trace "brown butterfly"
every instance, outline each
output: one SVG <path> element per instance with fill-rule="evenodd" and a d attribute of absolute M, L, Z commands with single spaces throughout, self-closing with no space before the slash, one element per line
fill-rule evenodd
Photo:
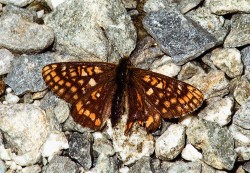
<path fill-rule="evenodd" d="M 71 104 L 71 114 L 76 122 L 83 126 L 93 129 L 101 129 L 104 125 L 109 116 L 114 127 L 119 120 L 123 112 L 124 104 L 125 99 L 128 103 L 128 115 L 125 133 L 127 134 L 132 127 L 133 123 L 137 122 L 149 131 L 154 131 L 160 126 L 161 118 L 176 118 L 180 117 L 184 114 L 190 113 L 200 107 L 203 101 L 203 95 L 200 90 L 188 84 L 167 76 L 149 71 L 133 67 L 129 58 L 122 58 L 118 65 L 102 62 L 69 62 L 49 64 L 43 68 L 42 73 L 44 79 L 49 88 L 62 99 Z"/>

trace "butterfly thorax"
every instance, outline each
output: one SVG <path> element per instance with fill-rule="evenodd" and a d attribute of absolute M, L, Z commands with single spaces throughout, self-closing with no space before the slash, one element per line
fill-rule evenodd
<path fill-rule="evenodd" d="M 111 120 L 112 126 L 115 126 L 119 120 L 121 115 L 123 112 L 124 107 L 123 101 L 124 103 L 124 95 L 127 85 L 129 78 L 128 71 L 128 67 L 131 66 L 131 62 L 130 62 L 129 58 L 122 58 L 119 63 L 116 70 L 116 79 L 115 77 L 117 87 L 115 93 L 113 97 L 113 102 L 111 110 Z"/>

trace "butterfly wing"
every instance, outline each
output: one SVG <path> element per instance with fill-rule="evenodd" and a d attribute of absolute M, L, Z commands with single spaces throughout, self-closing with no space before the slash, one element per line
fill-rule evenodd
<path fill-rule="evenodd" d="M 129 108 L 129 116 L 127 126 L 129 129 L 132 120 L 133 121 L 137 120 L 140 124 L 145 126 L 149 131 L 155 130 L 160 124 L 160 116 L 164 118 L 177 118 L 183 115 L 191 112 L 195 110 L 200 107 L 203 101 L 203 95 L 201 91 L 194 87 L 186 83 L 180 81 L 176 79 L 169 77 L 156 73 L 141 69 L 135 68 L 130 68 L 130 81 L 128 86 L 129 94 L 128 98 L 135 100 L 130 101 Z M 134 116 L 135 109 L 140 108 L 138 112 Z M 134 104 L 138 102 L 141 104 Z"/>
<path fill-rule="evenodd" d="M 110 114 L 111 107 L 112 101 L 112 97 L 114 93 L 116 88 L 115 77 L 115 73 L 116 65 L 108 63 L 98 62 L 67 62 L 63 63 L 56 63 L 48 65 L 43 68 L 42 73 L 44 80 L 47 85 L 55 94 L 69 103 L 71 103 L 71 114 L 76 122 L 80 124 L 85 127 L 88 127 L 94 129 L 100 129 Z"/>

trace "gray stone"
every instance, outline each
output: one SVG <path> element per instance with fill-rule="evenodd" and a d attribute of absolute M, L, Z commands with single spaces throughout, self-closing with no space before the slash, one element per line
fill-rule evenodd
<path fill-rule="evenodd" d="M 239 147 L 235 148 L 235 152 L 236 152 L 238 157 L 238 161 L 246 161 L 250 159 L 250 148 L 249 147 L 241 146 L 243 147 Z"/>
<path fill-rule="evenodd" d="M 206 30 L 210 33 L 215 36 L 218 42 L 219 43 L 223 43 L 225 38 L 227 35 L 229 31 L 229 21 L 225 20 L 223 16 L 219 16 L 211 13 L 210 9 L 205 7 L 201 7 L 201 8 L 196 9 L 189 12 L 187 15 L 189 17 L 200 25 Z"/>
<path fill-rule="evenodd" d="M 246 173 L 245 170 L 244 170 L 242 165 L 240 165 L 237 169 L 235 173 Z"/>
<path fill-rule="evenodd" d="M 7 4 L 11 4 L 22 7 L 27 5 L 34 1 L 35 0 L 0 0 L 0 3 Z"/>
<path fill-rule="evenodd" d="M 177 124 L 176 124 L 169 126 L 169 127 L 156 141 L 155 145 L 155 149 L 156 157 L 162 160 L 171 160 L 177 157 L 181 152 L 185 145 L 185 128 L 183 125 Z"/>
<path fill-rule="evenodd" d="M 10 15 L 5 15 L 0 18 L 0 46 L 8 49 L 14 52 L 19 53 L 36 53 L 40 52 L 50 46 L 54 40 L 54 35 L 53 30 L 48 27 L 44 25 L 37 25 L 39 24 L 29 22 L 23 19 L 18 15 L 14 14 Z"/>
<path fill-rule="evenodd" d="M 218 170 L 217 170 L 203 162 L 201 162 L 202 166 L 202 172 L 200 173 L 219 173 Z"/>
<path fill-rule="evenodd" d="M 12 158 L 18 165 L 25 166 L 33 164 L 37 162 L 41 157 L 41 147 L 45 141 L 47 137 L 49 128 L 48 127 L 49 125 L 47 121 L 45 113 L 38 107 L 30 104 L 15 104 L 13 105 L 0 105 L 0 128 L 3 133 L 6 140 L 8 144 L 11 148 L 17 152 L 17 155 Z"/>
<path fill-rule="evenodd" d="M 21 170 L 21 173 L 40 173 L 42 170 L 40 166 L 38 165 L 34 165 L 26 167 Z"/>
<path fill-rule="evenodd" d="M 97 57 L 104 61 L 108 58 L 116 58 L 119 56 L 128 56 L 134 48 L 136 43 L 136 33 L 135 28 L 123 5 L 120 0 L 113 1 L 101 0 L 68 0 L 58 6 L 55 11 L 46 16 L 45 21 L 46 25 L 51 27 L 54 30 L 56 37 L 55 49 L 58 51 L 82 57 Z"/>
<path fill-rule="evenodd" d="M 122 0 L 122 4 L 123 3 L 125 8 L 128 9 L 135 9 L 137 5 L 137 1 L 135 0 Z"/>
<path fill-rule="evenodd" d="M 168 168 L 168 173 L 184 173 L 182 172 L 189 173 L 200 173 L 202 169 L 200 168 L 202 168 L 200 163 L 198 162 L 190 162 L 186 163 L 182 161 L 178 161 L 173 164 L 173 165 Z"/>
<path fill-rule="evenodd" d="M 115 159 L 111 157 L 106 156 L 108 155 L 100 154 L 98 158 L 97 162 L 94 168 L 93 168 L 88 172 L 99 173 L 118 173 L 118 166 Z"/>
<path fill-rule="evenodd" d="M 186 132 L 187 134 L 188 141 L 198 149 L 202 149 L 203 161 L 208 164 L 215 168 L 220 169 L 224 169 L 229 170 L 233 169 L 236 158 L 236 154 L 234 150 L 234 141 L 232 136 L 229 131 L 225 128 L 220 127 L 218 124 L 204 120 L 200 119 L 202 120 L 197 120 L 192 122 L 188 128 Z"/>
<path fill-rule="evenodd" d="M 249 31 L 250 23 L 250 15 L 248 14 L 236 14 L 232 16 L 231 21 L 231 28 L 230 32 L 226 38 L 224 42 L 224 47 L 238 47 L 249 44 L 250 42 L 250 29 Z M 249 7 L 249 13 L 250 11 L 250 2 L 248 2 Z M 237 4 L 239 3 L 238 1 Z"/>
<path fill-rule="evenodd" d="M 94 138 L 93 151 L 95 151 L 100 154 L 105 154 L 103 155 L 111 156 L 115 154 L 113 146 L 110 140 L 107 139 L 103 134 L 99 132 L 94 132 L 96 133 L 93 133 Z"/>
<path fill-rule="evenodd" d="M 229 13 L 233 13 L 242 12 L 249 13 L 250 11 L 250 2 L 247 0 L 206 0 L 205 2 L 205 6 L 209 8 L 213 14 L 214 13 L 220 15 L 228 14 Z"/>
<path fill-rule="evenodd" d="M 180 73 L 178 75 L 178 79 L 181 80 L 186 80 L 194 76 L 195 75 L 201 74 L 205 74 L 205 71 L 198 65 L 200 64 L 196 64 L 193 62 L 190 62 L 186 63 L 186 64 L 182 66 Z"/>
<path fill-rule="evenodd" d="M 44 172 L 47 173 L 63 173 L 61 172 L 70 173 L 77 173 L 78 169 L 76 164 L 67 157 L 59 156 L 55 156 L 50 162 L 48 166 L 45 170 Z"/>
<path fill-rule="evenodd" d="M 179 9 L 180 9 L 181 13 L 186 13 L 198 5 L 203 1 L 201 0 L 181 0 L 178 5 Z"/>
<path fill-rule="evenodd" d="M 167 8 L 170 4 L 170 2 L 169 4 L 168 0 L 149 0 L 147 1 L 146 1 L 143 7 L 143 10 L 147 13 L 154 12 L 152 11 L 157 11 Z M 172 4 L 170 5 L 175 5 L 174 4 Z M 176 3 L 175 6 L 176 5 L 177 5 Z"/>
<path fill-rule="evenodd" d="M 229 128 L 230 131 L 233 136 L 233 137 L 235 141 L 235 146 L 238 147 L 249 147 L 250 143 L 250 130 L 245 129 L 238 126 L 234 124 L 232 124 Z"/>
<path fill-rule="evenodd" d="M 229 83 L 225 76 L 225 73 L 221 71 L 217 71 L 213 70 L 206 74 L 199 74 L 195 75 L 191 78 L 184 81 L 200 89 L 203 93 L 205 98 L 208 99 L 216 96 L 220 96 L 221 97 L 225 95 L 229 92 Z"/>
<path fill-rule="evenodd" d="M 234 78 L 241 75 L 243 71 L 243 65 L 241 61 L 241 55 L 239 50 L 235 48 L 219 48 L 212 51 L 211 57 L 210 57 L 215 66 L 219 68 L 227 74 L 230 78 Z"/>
<path fill-rule="evenodd" d="M 214 97 L 205 101 L 207 102 L 207 106 L 203 109 L 202 109 L 198 115 L 200 117 L 208 121 L 215 122 L 219 124 L 220 126 L 224 126 L 231 122 L 232 111 L 233 105 L 234 107 L 234 102 L 233 98 L 229 97 L 222 98 L 218 97 Z"/>
<path fill-rule="evenodd" d="M 44 90 L 46 87 L 44 81 L 43 81 L 41 72 L 43 67 L 47 64 L 54 62 L 52 58 L 53 54 L 36 54 L 38 55 L 22 56 L 18 57 L 13 60 L 12 63 L 12 70 L 7 76 L 5 80 L 5 83 L 11 87 L 14 91 L 16 95 L 18 95 L 23 94 L 28 91 L 34 92 Z"/>
<path fill-rule="evenodd" d="M 151 160 L 150 157 L 144 157 L 142 158 L 135 163 L 129 170 L 128 173 L 153 173 L 152 169 L 151 171 L 150 160 Z"/>
<path fill-rule="evenodd" d="M 91 168 L 92 164 L 92 158 L 91 154 L 93 139 L 92 135 L 90 133 L 86 132 L 82 134 L 75 132 L 70 136 L 69 143 L 69 156 L 73 159 L 77 161 L 85 170 L 89 170 Z"/>
<path fill-rule="evenodd" d="M 241 53 L 242 57 L 241 57 L 244 67 L 244 72 L 246 73 L 244 73 L 249 81 L 250 81 L 250 46 L 248 46 L 244 48 L 241 50 Z"/>
<path fill-rule="evenodd" d="M 54 108 L 54 112 L 57 119 L 59 123 L 61 123 L 65 122 L 68 117 L 69 117 L 70 113 L 70 111 L 68 103 L 67 103 L 63 100 L 58 100 L 58 102 L 56 106 Z"/>
<path fill-rule="evenodd" d="M 144 27 L 152 37 L 154 37 L 159 44 L 161 48 L 165 53 L 169 54 L 172 58 L 174 63 L 181 65 L 197 57 L 203 53 L 207 50 L 215 46 L 216 42 L 216 38 L 206 31 L 200 26 L 188 18 L 182 15 L 175 7 L 170 7 L 159 11 L 150 13 L 143 18 L 143 23 Z"/>
<path fill-rule="evenodd" d="M 11 66 L 11 61 L 12 61 L 14 56 L 11 52 L 6 49 L 0 49 L 0 75 L 2 75 L 10 72 Z"/>
<path fill-rule="evenodd" d="M 87 132 L 91 132 L 95 131 L 89 128 L 85 127 L 84 127 L 74 121 L 72 116 L 69 116 L 67 120 L 64 122 L 63 127 L 63 131 L 76 131 L 82 133 Z"/>
<path fill-rule="evenodd" d="M 250 161 L 247 162 L 243 164 L 243 169 L 248 172 L 250 172 Z"/>
<path fill-rule="evenodd" d="M 236 112 L 233 118 L 233 123 L 237 125 L 238 126 L 242 127 L 242 128 L 250 130 L 250 99 L 248 100 L 244 103 L 242 104 L 240 109 Z"/>

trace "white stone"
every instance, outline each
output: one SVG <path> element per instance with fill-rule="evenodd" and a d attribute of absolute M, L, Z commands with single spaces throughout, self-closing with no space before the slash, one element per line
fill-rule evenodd
<path fill-rule="evenodd" d="M 180 123 L 185 126 L 188 127 L 192 122 L 195 117 L 196 116 L 192 113 L 187 115 L 186 115 L 182 117 L 179 119 L 179 123 Z"/>
<path fill-rule="evenodd" d="M 59 5 L 65 1 L 66 0 L 45 0 L 51 9 L 54 9 Z"/>
<path fill-rule="evenodd" d="M 152 71 L 158 73 L 171 77 L 177 76 L 180 71 L 181 67 L 173 63 L 171 57 L 165 55 L 159 60 L 157 60 L 152 63 L 151 67 L 150 67 Z"/>
<path fill-rule="evenodd" d="M 7 4 L 13 4 L 13 5 L 22 7 L 27 5 L 34 1 L 35 0 L 0 0 L 0 3 Z"/>
<path fill-rule="evenodd" d="M 190 144 L 187 144 L 186 146 L 182 151 L 181 155 L 183 159 L 190 161 L 194 161 L 202 159 L 202 154 L 195 148 Z"/>
<path fill-rule="evenodd" d="M 119 169 L 119 173 L 128 173 L 129 172 L 129 168 L 125 166 L 126 167 L 123 167 Z"/>
<path fill-rule="evenodd" d="M 55 154 L 59 154 L 62 149 L 68 149 L 69 147 L 69 145 L 66 137 L 63 132 L 58 131 L 54 131 L 49 134 L 47 139 L 45 143 L 43 144 L 42 151 L 42 156 L 44 157 L 48 157 L 48 160 L 51 160 Z"/>
<path fill-rule="evenodd" d="M 248 147 L 239 147 L 235 148 L 235 150 L 238 156 L 238 160 L 243 161 L 248 161 L 250 158 L 250 148 Z"/>
<path fill-rule="evenodd" d="M 243 65 L 241 61 L 241 55 L 239 50 L 235 48 L 218 48 L 214 50 L 213 50 L 211 55 L 211 59 L 215 66 L 219 68 L 223 71 L 231 78 L 237 77 L 238 76 L 242 74 L 243 70 Z"/>
<path fill-rule="evenodd" d="M 10 72 L 11 65 L 11 61 L 12 61 L 14 56 L 9 50 L 5 49 L 0 49 L 0 75 L 2 75 Z"/>
<path fill-rule="evenodd" d="M 40 166 L 38 165 L 31 165 L 33 166 L 29 166 L 22 169 L 20 173 L 40 173 L 42 171 Z"/>
<path fill-rule="evenodd" d="M 216 122 L 217 123 L 221 126 L 224 126 L 228 124 L 231 120 L 232 113 L 232 109 L 234 104 L 234 102 L 233 98 L 228 97 L 222 98 L 215 97 L 207 101 L 208 105 L 203 109 L 201 111 L 198 115 L 200 117 L 208 121 Z"/>
<path fill-rule="evenodd" d="M 12 90 L 9 86 L 6 90 L 6 93 L 11 93 L 12 91 Z"/>
<path fill-rule="evenodd" d="M 144 6 L 143 10 L 147 13 L 154 11 L 157 11 L 165 8 L 168 4 L 169 3 L 165 0 L 147 0 L 145 4 L 144 5 Z"/>
<path fill-rule="evenodd" d="M 7 95 L 5 95 L 5 101 L 9 104 L 15 104 L 19 102 L 20 98 L 17 96 L 11 93 L 7 93 Z"/>
<path fill-rule="evenodd" d="M 10 149 L 6 149 L 5 150 L 4 145 L 0 145 L 0 159 L 3 160 L 8 161 L 6 160 L 11 160 L 11 150 Z"/>
<path fill-rule="evenodd" d="M 156 157 L 163 160 L 171 160 L 175 158 L 181 151 L 184 147 L 185 143 L 185 127 L 182 125 L 178 124 L 174 124 L 170 126 L 169 127 L 156 141 L 155 145 L 155 149 Z"/>

